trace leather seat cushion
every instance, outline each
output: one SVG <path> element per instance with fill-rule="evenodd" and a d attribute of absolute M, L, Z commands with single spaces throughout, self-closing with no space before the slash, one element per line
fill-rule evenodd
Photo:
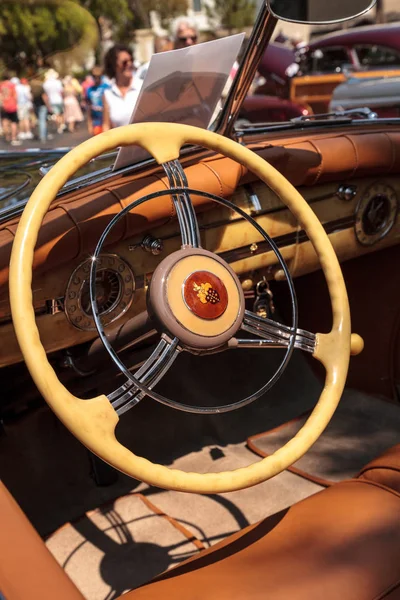
<path fill-rule="evenodd" d="M 85 600 L 81 594 L 56 561 L 6 488 L 0 480 L 0 598 L 7 600 Z"/>
<path fill-rule="evenodd" d="M 353 480 L 338 484 L 304 500 L 286 510 L 240 532 L 162 575 L 155 581 L 125 595 L 126 600 L 153 600 L 161 598 L 173 598 L 223 600 L 241 599 L 308 600 L 378 600 L 383 598 L 400 599 L 400 494 L 375 483 L 362 480 Z"/>
<path fill-rule="evenodd" d="M 366 465 L 361 471 L 358 478 L 375 482 L 390 488 L 400 493 L 400 444 L 387 450 L 381 455 Z"/>

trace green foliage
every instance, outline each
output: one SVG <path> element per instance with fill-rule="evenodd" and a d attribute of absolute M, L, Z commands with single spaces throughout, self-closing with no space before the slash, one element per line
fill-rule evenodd
<path fill-rule="evenodd" d="M 156 11 L 158 13 L 161 23 L 161 25 L 167 29 L 172 19 L 176 18 L 180 15 L 186 15 L 188 6 L 187 0 L 151 0 L 151 3 L 153 6 L 152 10 Z"/>
<path fill-rule="evenodd" d="M 133 28 L 136 23 L 136 19 L 129 7 L 129 0 L 80 0 L 81 5 L 89 11 L 96 20 L 99 28 L 101 37 L 104 29 L 112 30 L 114 39 L 120 42 L 128 42 L 132 41 L 133 35 Z M 100 53 L 100 47 L 97 52 Z"/>
<path fill-rule="evenodd" d="M 150 28 L 150 12 L 154 11 L 158 13 L 161 24 L 164 28 L 167 28 L 171 20 L 180 15 L 186 14 L 188 7 L 188 0 L 129 0 L 130 6 L 135 18 L 135 27 L 140 28 Z"/>
<path fill-rule="evenodd" d="M 3 0 L 0 4 L 0 42 L 2 53 L 2 58 L 5 64 L 17 72 L 24 72 L 30 67 L 36 67 L 40 57 L 50 57 L 60 52 L 65 52 L 70 49 L 77 56 L 82 52 L 86 52 L 98 42 L 98 29 L 95 21 L 89 12 L 83 9 L 77 0 Z"/>
<path fill-rule="evenodd" d="M 207 4 L 205 8 L 207 16 L 214 25 L 215 26 L 219 24 L 222 28 L 226 29 L 231 33 L 234 31 L 241 31 L 246 27 L 253 26 L 255 18 L 256 4 L 254 0 L 214 0 L 213 5 Z"/>
<path fill-rule="evenodd" d="M 133 15 L 129 9 L 128 0 L 81 0 L 81 5 L 88 10 L 97 21 L 102 18 L 108 19 L 116 26 L 124 25 L 128 21 L 132 19 Z"/>

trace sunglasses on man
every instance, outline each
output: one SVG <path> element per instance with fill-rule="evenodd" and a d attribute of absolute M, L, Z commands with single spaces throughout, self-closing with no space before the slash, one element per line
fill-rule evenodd
<path fill-rule="evenodd" d="M 178 37 L 178 41 L 182 43 L 184 43 L 191 40 L 194 43 L 196 43 L 198 38 L 196 37 L 198 36 L 186 36 L 184 37 Z"/>

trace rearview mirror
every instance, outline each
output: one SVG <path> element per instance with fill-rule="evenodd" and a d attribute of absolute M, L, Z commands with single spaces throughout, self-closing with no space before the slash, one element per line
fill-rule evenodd
<path fill-rule="evenodd" d="M 375 4 L 377 0 L 336 0 L 333 2 L 324 2 L 320 0 L 267 0 L 267 4 L 271 13 L 277 18 L 293 22 L 309 24 L 327 24 L 341 22 L 361 15 L 371 9 Z"/>

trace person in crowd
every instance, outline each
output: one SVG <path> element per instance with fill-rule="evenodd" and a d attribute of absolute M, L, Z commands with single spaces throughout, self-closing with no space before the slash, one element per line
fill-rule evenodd
<path fill-rule="evenodd" d="M 65 127 L 63 116 L 64 107 L 63 104 L 63 87 L 58 74 L 54 69 L 49 69 L 45 74 L 44 90 L 49 99 L 52 111 L 55 117 L 58 133 L 62 133 Z"/>
<path fill-rule="evenodd" d="M 168 36 L 159 36 L 155 38 L 154 43 L 154 49 L 155 53 L 160 53 L 168 51 L 171 51 L 173 48 L 173 43 L 170 37 Z"/>
<path fill-rule="evenodd" d="M 5 138 L 6 141 L 11 143 L 13 146 L 20 145 L 22 142 L 18 138 L 18 125 L 17 102 L 17 94 L 15 84 L 11 82 L 11 76 L 7 71 L 3 76 L 3 80 L 0 84 L 0 102 L 2 121 L 2 126 Z"/>
<path fill-rule="evenodd" d="M 68 74 L 63 80 L 63 89 L 64 111 L 64 121 L 66 124 L 70 133 L 75 132 L 75 124 L 84 120 L 78 99 L 78 94 L 81 94 L 82 89 L 78 81 Z"/>
<path fill-rule="evenodd" d="M 92 75 L 93 74 L 87 74 L 84 79 L 81 86 L 82 88 L 82 99 L 86 106 L 87 94 L 88 89 L 94 85 L 94 79 Z"/>
<path fill-rule="evenodd" d="M 52 107 L 48 96 L 44 89 L 43 82 L 43 75 L 38 75 L 31 80 L 31 86 L 34 110 L 38 120 L 38 134 L 40 142 L 44 142 L 51 137 L 47 134 L 47 118 L 49 113 L 52 114 Z"/>
<path fill-rule="evenodd" d="M 129 48 L 121 44 L 117 44 L 109 49 L 104 58 L 105 68 L 105 73 L 111 80 L 111 88 L 104 90 L 103 119 L 103 130 L 106 131 L 111 128 L 124 125 L 129 124 L 131 116 L 140 92 L 143 81 L 135 76 L 134 67 L 133 54 Z"/>
<path fill-rule="evenodd" d="M 29 139 L 33 139 L 33 135 L 31 129 L 32 94 L 30 86 L 27 79 L 23 79 L 13 78 L 11 81 L 15 83 L 17 95 L 17 109 L 19 124 L 19 139 L 24 140 Z"/>
<path fill-rule="evenodd" d="M 86 92 L 88 110 L 87 115 L 88 132 L 92 135 L 97 135 L 103 131 L 103 117 L 104 95 L 105 90 L 109 89 L 111 87 L 106 83 L 102 82 L 103 69 L 99 66 L 95 66 L 92 70 L 93 85 L 87 89 L 87 94 Z"/>
<path fill-rule="evenodd" d="M 174 49 L 178 49 L 188 47 L 197 44 L 199 35 L 197 26 L 194 20 L 186 16 L 177 17 L 172 23 L 171 29 L 173 40 Z"/>

